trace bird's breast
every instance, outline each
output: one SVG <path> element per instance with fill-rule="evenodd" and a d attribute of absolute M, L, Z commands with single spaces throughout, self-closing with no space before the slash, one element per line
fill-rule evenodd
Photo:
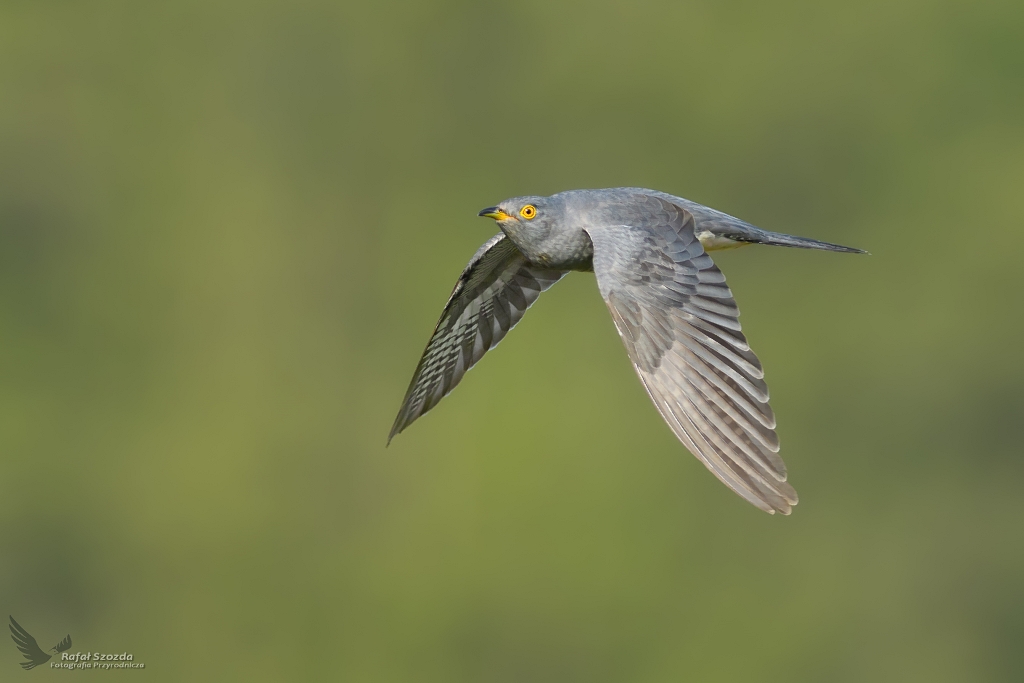
<path fill-rule="evenodd" d="M 530 234 L 524 231 L 505 230 L 508 236 L 532 264 L 550 269 L 587 271 L 592 270 L 593 245 L 588 235 L 581 229 L 572 231 L 550 232 L 545 235 Z"/>

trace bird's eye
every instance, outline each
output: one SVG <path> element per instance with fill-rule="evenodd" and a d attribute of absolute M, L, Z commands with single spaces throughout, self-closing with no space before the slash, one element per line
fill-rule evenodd
<path fill-rule="evenodd" d="M 536 208 L 532 205 L 527 205 L 520 209 L 520 215 L 524 218 L 529 220 L 535 217 L 536 213 Z"/>

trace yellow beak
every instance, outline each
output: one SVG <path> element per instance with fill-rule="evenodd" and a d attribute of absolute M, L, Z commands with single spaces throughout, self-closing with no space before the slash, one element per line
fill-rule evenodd
<path fill-rule="evenodd" d="M 497 207 L 489 207 L 482 210 L 477 214 L 480 216 L 484 216 L 489 217 L 497 221 L 505 220 L 512 217 Z"/>

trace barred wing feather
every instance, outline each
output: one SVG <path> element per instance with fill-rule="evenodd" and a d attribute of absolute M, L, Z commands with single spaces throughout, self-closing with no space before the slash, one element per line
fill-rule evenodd
<path fill-rule="evenodd" d="M 694 217 L 683 208 L 657 197 L 649 197 L 635 224 L 587 229 L 594 246 L 594 269 L 601 292 L 642 383 L 669 427 L 688 449 L 727 486 L 763 511 L 789 514 L 798 499 L 795 491 L 786 481 L 786 468 L 778 454 L 779 446 L 762 367 L 742 333 L 738 319 L 739 312 L 725 278 L 694 235 Z"/>
<path fill-rule="evenodd" d="M 565 275 L 566 271 L 546 269 L 529 265 L 523 255 L 503 233 L 499 233 L 480 248 L 463 271 L 443 311 L 440 319 L 416 369 L 390 434 L 388 441 L 433 407 L 457 385 L 467 371 L 504 337 L 542 293 Z"/>

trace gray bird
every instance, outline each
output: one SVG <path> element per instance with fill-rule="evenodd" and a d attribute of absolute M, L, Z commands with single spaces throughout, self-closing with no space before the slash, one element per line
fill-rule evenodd
<path fill-rule="evenodd" d="M 457 385 L 465 373 L 515 325 L 538 296 L 570 271 L 592 271 L 643 387 L 676 437 L 727 486 L 761 510 L 789 514 L 799 498 L 787 480 L 762 367 L 741 331 L 738 309 L 723 275 L 706 252 L 754 243 L 851 253 L 867 252 L 821 241 L 765 231 L 726 214 L 682 198 L 645 188 L 566 191 L 549 197 L 533 196 L 512 198 L 478 213 L 494 219 L 502 231 L 477 250 L 458 280 L 410 383 L 388 441 L 435 405 Z"/>

